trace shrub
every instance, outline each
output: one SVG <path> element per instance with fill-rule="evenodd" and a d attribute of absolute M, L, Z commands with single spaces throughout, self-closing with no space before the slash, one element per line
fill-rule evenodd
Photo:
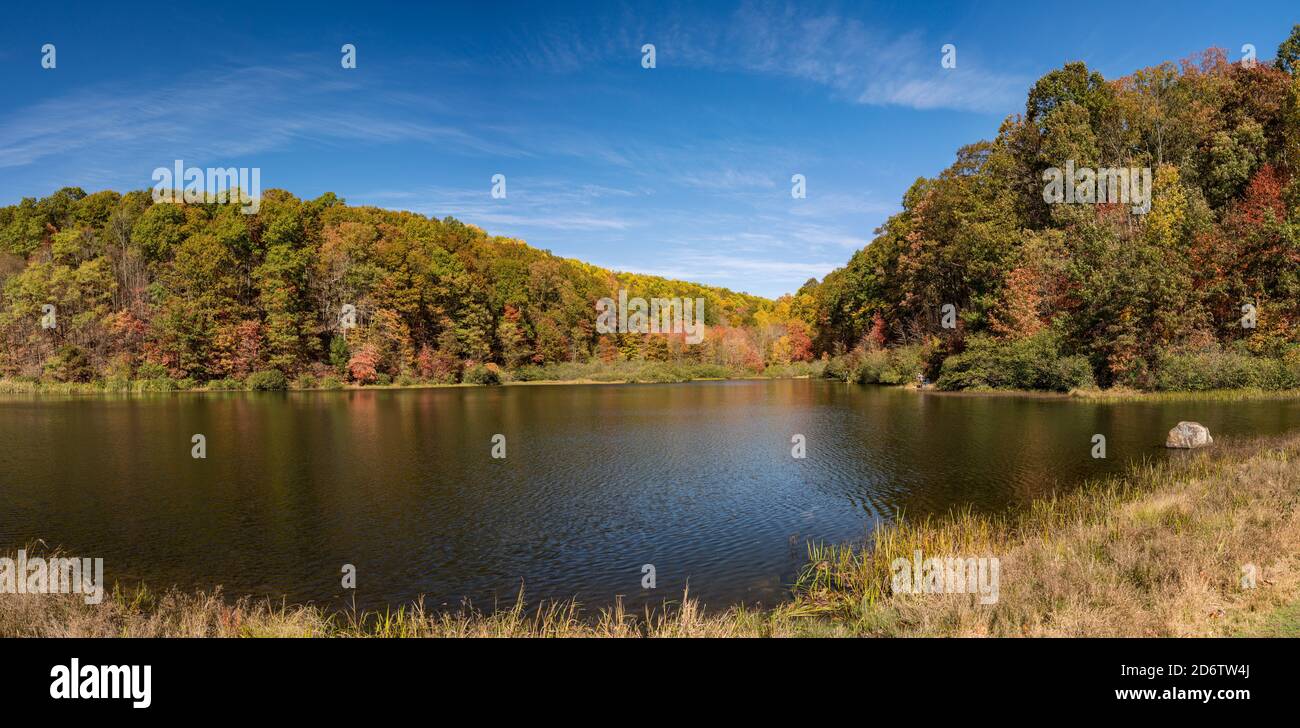
<path fill-rule="evenodd" d="M 873 384 L 881 382 L 881 375 L 885 373 L 889 364 L 889 356 L 886 350 L 856 350 L 851 368 L 848 372 L 849 381 L 861 384 Z"/>
<path fill-rule="evenodd" d="M 666 363 L 658 362 L 646 362 L 639 369 L 634 377 L 635 381 L 661 383 L 665 383 L 687 381 L 691 379 L 691 375 L 688 371 L 679 369 Z"/>
<path fill-rule="evenodd" d="M 171 379 L 164 376 L 145 379 L 135 381 L 133 385 L 134 390 L 138 392 L 168 392 L 177 390 L 177 383 Z"/>
<path fill-rule="evenodd" d="M 867 349 L 859 347 L 840 357 L 836 357 L 825 364 L 822 370 L 824 376 L 862 384 L 877 384 L 896 385 L 914 381 L 925 365 L 924 346 L 912 345 L 889 349 Z"/>
<path fill-rule="evenodd" d="M 929 347 L 919 344 L 890 349 L 890 356 L 889 365 L 882 378 L 882 383 L 902 383 L 915 381 L 917 377 L 924 369 L 929 353 Z M 887 378 L 893 381 L 885 381 Z"/>
<path fill-rule="evenodd" d="M 460 372 L 461 365 L 458 359 L 453 355 L 445 351 L 436 350 L 426 345 L 421 347 L 416 359 L 416 370 L 422 378 L 441 384 L 455 383 Z"/>
<path fill-rule="evenodd" d="M 1091 364 L 1087 357 L 1076 355 L 1058 359 L 1057 368 L 1058 379 L 1065 391 L 1070 389 L 1095 388 L 1096 384 L 1093 376 Z"/>
<path fill-rule="evenodd" d="M 547 372 L 543 367 L 535 365 L 526 365 L 514 370 L 513 375 L 514 379 L 518 381 L 541 381 L 547 379 Z"/>
<path fill-rule="evenodd" d="M 337 377 L 327 376 L 321 379 L 319 385 L 321 389 L 332 390 L 342 389 L 343 384 Z"/>
<path fill-rule="evenodd" d="M 968 338 L 966 350 L 944 360 L 936 385 L 939 389 L 950 390 L 987 388 L 998 389 L 1004 388 L 1064 391 L 1091 384 L 1091 371 L 1086 360 L 1081 357 L 1062 357 L 1059 347 L 1059 337 L 1048 329 L 1030 337 L 1011 341 L 999 341 L 987 336 L 975 335 Z"/>
<path fill-rule="evenodd" d="M 238 390 L 243 389 L 242 383 L 236 379 L 224 378 L 226 379 L 217 379 L 209 381 L 206 386 L 207 390 L 221 391 Z"/>
<path fill-rule="evenodd" d="M 318 380 L 313 376 L 306 374 L 298 376 L 294 383 L 294 388 L 300 390 L 308 390 L 317 388 L 318 384 Z"/>
<path fill-rule="evenodd" d="M 247 379 L 248 388 L 254 391 L 280 391 L 288 388 L 288 382 L 283 372 L 277 369 L 253 372 Z"/>
<path fill-rule="evenodd" d="M 165 366 L 156 362 L 146 361 L 137 366 L 136 377 L 143 380 L 150 380 L 168 377 L 168 372 Z"/>
<path fill-rule="evenodd" d="M 823 359 L 806 362 L 802 361 L 785 364 L 774 364 L 767 367 L 764 372 L 764 376 L 774 378 L 813 377 L 822 377 L 827 364 Z"/>
<path fill-rule="evenodd" d="M 722 364 L 702 364 L 688 365 L 685 374 L 688 379 L 699 379 L 703 378 L 724 379 L 733 375 L 732 371 Z M 803 361 L 789 366 L 795 367 L 808 366 Z"/>
<path fill-rule="evenodd" d="M 130 379 L 118 376 L 110 376 L 103 381 L 102 387 L 105 392 L 129 392 L 132 388 L 132 383 Z"/>
<path fill-rule="evenodd" d="M 464 381 L 468 383 L 480 385 L 500 385 L 502 380 L 500 369 L 495 364 L 489 363 L 487 364 L 477 364 L 467 368 L 464 374 Z"/>
<path fill-rule="evenodd" d="M 1200 391 L 1220 389 L 1256 388 L 1274 390 L 1300 388 L 1300 362 L 1287 359 L 1259 357 L 1244 353 L 1215 350 L 1204 350 L 1195 352 L 1166 352 L 1159 357 L 1154 385 L 1156 389 L 1170 391 Z"/>
<path fill-rule="evenodd" d="M 133 374 L 132 359 L 130 355 L 125 353 L 114 356 L 109 360 L 105 374 L 106 378 L 129 382 Z"/>
<path fill-rule="evenodd" d="M 95 372 L 85 351 L 79 347 L 65 344 L 58 349 L 56 353 L 45 365 L 45 373 L 60 382 L 89 382 L 94 378 Z"/>
<path fill-rule="evenodd" d="M 853 363 L 849 354 L 834 357 L 828 361 L 823 371 L 823 377 L 830 379 L 835 379 L 843 381 L 849 381 L 853 367 Z"/>
<path fill-rule="evenodd" d="M 349 347 L 346 340 L 343 336 L 336 336 L 331 339 L 329 357 L 330 364 L 341 376 L 347 373 L 350 356 Z"/>

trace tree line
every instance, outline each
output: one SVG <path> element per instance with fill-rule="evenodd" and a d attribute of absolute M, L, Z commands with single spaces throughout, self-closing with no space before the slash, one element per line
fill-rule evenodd
<path fill-rule="evenodd" d="M 1211 49 L 1175 64 L 1169 61 L 1111 81 L 1077 61 L 1045 74 L 1029 91 L 1024 112 L 1005 119 L 995 138 L 961 148 L 951 166 L 934 178 L 919 178 L 904 195 L 902 207 L 843 268 L 803 286 L 798 295 L 813 298 L 815 349 L 849 355 L 865 379 L 890 363 L 870 364 L 879 351 L 906 349 L 914 370 L 948 387 L 1003 386 L 1064 389 L 1089 383 L 1147 388 L 1195 389 L 1216 386 L 1300 386 L 1300 76 L 1300 24 L 1270 62 L 1230 62 L 1221 49 Z M 1132 204 L 1050 204 L 1043 183 L 1070 162 L 1074 168 L 1150 168 L 1154 187 L 1149 212 L 1135 211 Z M 954 328 L 945 327 L 940 314 L 947 303 L 958 311 Z"/>
<path fill-rule="evenodd" d="M 454 220 L 345 204 L 333 194 L 303 201 L 282 190 L 267 190 L 256 214 L 241 214 L 237 203 L 154 203 L 149 193 L 65 189 L 0 210 L 0 377 L 77 381 L 166 377 L 200 382 L 244 379 L 258 372 L 339 377 L 364 384 L 402 376 L 437 382 L 458 382 L 469 372 L 511 370 L 560 362 L 634 360 L 707 362 L 733 369 L 761 370 L 767 362 L 811 359 L 811 341 L 785 307 L 765 299 L 710 286 L 608 270 L 553 254 Z M 595 301 L 624 289 L 634 296 L 703 298 L 708 335 L 700 345 L 687 347 L 681 335 L 597 335 Z M 53 306 L 53 325 L 43 325 L 45 306 Z"/>

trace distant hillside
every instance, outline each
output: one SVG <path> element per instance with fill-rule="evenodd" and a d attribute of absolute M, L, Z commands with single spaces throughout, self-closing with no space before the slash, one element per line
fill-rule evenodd
<path fill-rule="evenodd" d="M 242 214 L 236 204 L 153 203 L 150 192 L 85 192 L 67 187 L 45 198 L 0 209 L 0 376 L 72 380 L 166 376 L 200 381 L 244 377 L 257 370 L 350 374 L 349 363 L 360 357 L 363 371 L 455 382 L 465 367 L 491 362 L 506 367 L 592 359 L 686 358 L 732 365 L 762 363 L 751 336 L 736 337 L 773 311 L 773 301 L 714 287 L 611 271 L 535 249 L 517 240 L 495 237 L 450 218 L 440 221 L 411 213 L 350 206 L 331 194 L 307 202 L 280 190 L 267 191 L 256 214 Z M 597 337 L 595 300 L 613 296 L 622 287 L 633 296 L 704 297 L 706 322 L 713 330 L 707 345 L 686 351 L 679 337 L 608 336 Z M 356 328 L 343 331 L 344 305 L 354 308 Z M 41 326 L 45 305 L 54 305 L 53 327 Z"/>

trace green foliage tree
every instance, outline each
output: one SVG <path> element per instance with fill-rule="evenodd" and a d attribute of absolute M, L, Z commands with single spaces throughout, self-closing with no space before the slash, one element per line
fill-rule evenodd
<path fill-rule="evenodd" d="M 1300 75 L 1300 24 L 1295 24 L 1287 39 L 1282 42 L 1277 49 L 1275 63 L 1278 69 L 1293 76 Z"/>

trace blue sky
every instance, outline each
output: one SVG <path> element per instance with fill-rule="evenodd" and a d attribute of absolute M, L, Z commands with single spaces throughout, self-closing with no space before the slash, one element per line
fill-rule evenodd
<path fill-rule="evenodd" d="M 1238 3 L 1010 3 L 987 0 L 967 3 L 631 3 L 497 2 L 415 5 L 382 3 L 215 5 L 100 3 L 85 8 L 45 2 L 10 6 L 0 33 L 0 205 L 74 184 L 88 190 L 149 188 L 153 170 L 181 158 L 188 165 L 261 167 L 262 188 L 280 187 L 308 199 L 331 190 L 351 202 L 457 218 L 554 252 L 608 267 L 694 280 L 775 297 L 842 264 L 897 207 L 911 181 L 942 171 L 960 145 L 993 136 L 1005 115 L 1021 111 L 1028 86 L 1042 74 L 1070 60 L 1083 60 L 1108 77 L 1219 45 L 1235 60 L 1248 42 L 1267 60 L 1300 16 L 1294 1 Z M 47 42 L 57 47 L 57 69 L 42 70 L 40 47 Z M 357 69 L 340 68 L 342 44 L 357 46 Z M 806 175 L 807 199 L 791 199 L 791 175 Z M 655 43 L 657 68 L 641 68 L 641 45 Z M 957 47 L 957 69 L 941 69 L 941 46 Z M 506 174 L 507 198 L 491 198 L 491 177 Z"/>

